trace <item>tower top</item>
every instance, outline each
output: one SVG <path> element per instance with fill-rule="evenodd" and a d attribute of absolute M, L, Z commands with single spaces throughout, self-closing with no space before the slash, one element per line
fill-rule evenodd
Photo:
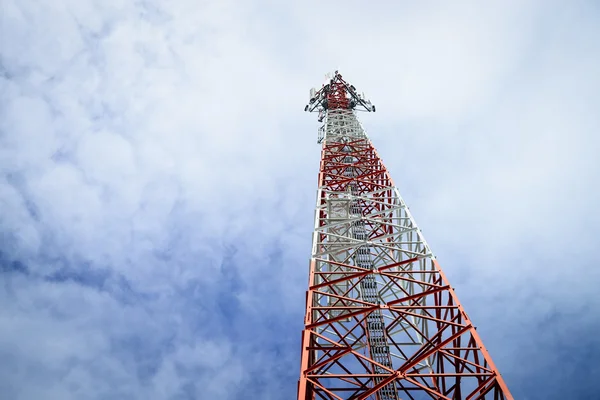
<path fill-rule="evenodd" d="M 310 97 L 309 104 L 306 105 L 305 110 L 309 112 L 318 111 L 320 115 L 320 121 L 327 110 L 348 109 L 353 110 L 358 109 L 369 112 L 375 112 L 375 107 L 370 101 L 365 98 L 364 93 L 357 93 L 356 88 L 344 80 L 339 72 L 335 71 L 333 77 L 329 78 L 328 82 L 322 85 L 321 89 L 312 88 L 310 91 Z"/>

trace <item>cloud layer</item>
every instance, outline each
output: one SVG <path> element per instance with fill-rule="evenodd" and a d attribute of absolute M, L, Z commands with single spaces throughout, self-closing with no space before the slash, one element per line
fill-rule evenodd
<path fill-rule="evenodd" d="M 595 332 L 599 327 L 595 244 L 600 220 L 598 205 L 600 104 L 598 7 L 590 2 L 551 3 L 534 1 L 441 4 L 393 2 L 371 6 L 358 2 L 282 4 L 278 2 L 138 2 L 64 1 L 61 5 L 5 0 L 0 6 L 0 277 L 0 356 L 0 390 L 12 399 L 80 399 L 133 398 L 155 399 L 246 398 L 277 399 L 294 396 L 299 366 L 299 348 L 319 155 L 315 117 L 301 113 L 311 86 L 319 86 L 325 73 L 335 68 L 376 103 L 378 112 L 361 118 L 437 255 L 516 398 L 589 398 L 600 371 L 587 363 L 600 348 Z"/>

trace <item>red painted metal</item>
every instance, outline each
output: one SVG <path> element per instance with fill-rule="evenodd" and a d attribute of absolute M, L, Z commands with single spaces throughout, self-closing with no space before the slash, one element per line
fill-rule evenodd
<path fill-rule="evenodd" d="M 350 101 L 347 96 L 347 92 L 346 88 L 345 83 L 341 78 L 341 76 L 339 76 L 340 79 L 331 83 L 326 97 L 328 105 L 328 109 L 348 109 Z"/>
<path fill-rule="evenodd" d="M 350 261 L 337 261 L 325 256 L 313 256 L 310 263 L 302 346 L 301 370 L 298 388 L 298 400 L 331 399 L 484 399 L 509 400 L 513 398 L 484 345 L 435 258 L 426 254 L 416 254 L 401 260 L 384 260 L 385 245 L 390 244 L 402 228 L 391 221 L 394 204 L 394 187 L 392 179 L 369 139 L 365 137 L 330 139 L 323 141 L 319 178 L 319 193 L 315 252 L 326 253 L 331 242 L 325 229 L 328 219 L 326 193 L 347 193 L 352 189 L 358 200 L 370 241 L 380 253 L 372 255 L 379 260 L 375 269 L 364 268 Z M 385 316 L 384 339 L 390 354 L 394 353 L 392 368 L 370 345 L 369 315 L 378 312 Z M 381 288 L 398 294 L 379 302 L 366 301 L 353 295 L 368 278 L 378 282 Z M 331 84 L 327 97 L 329 109 L 348 109 L 345 85 Z M 420 344 L 408 346 L 396 339 L 403 326 L 425 339 Z M 343 172 L 349 163 L 345 159 L 349 153 L 353 156 L 352 167 L 357 173 L 349 178 Z"/>

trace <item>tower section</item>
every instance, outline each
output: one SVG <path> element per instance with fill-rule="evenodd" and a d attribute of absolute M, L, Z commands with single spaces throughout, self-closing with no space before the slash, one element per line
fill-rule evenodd
<path fill-rule="evenodd" d="M 312 89 L 309 103 L 304 110 L 317 112 L 322 123 L 317 140 L 322 146 L 317 199 L 302 344 L 301 367 L 297 399 L 371 399 L 375 400 L 424 399 L 512 399 L 507 387 L 492 361 L 473 325 L 457 298 L 373 145 L 356 117 L 357 111 L 374 112 L 376 107 L 336 72 L 320 90 Z"/>

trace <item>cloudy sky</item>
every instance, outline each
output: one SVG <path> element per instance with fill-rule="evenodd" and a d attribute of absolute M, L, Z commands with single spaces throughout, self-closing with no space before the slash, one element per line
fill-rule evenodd
<path fill-rule="evenodd" d="M 511 390 L 518 399 L 590 399 L 597 395 L 600 315 L 598 238 L 600 234 L 600 137 L 600 8 L 597 2 L 524 0 L 488 2 L 330 1 L 0 0 L 0 360 L 0 393 L 4 400 L 71 399 L 287 399 L 295 397 L 319 155 L 316 115 L 303 113 L 310 87 L 322 85 L 326 73 L 337 69 L 377 105 L 377 112 L 361 119 Z"/>

